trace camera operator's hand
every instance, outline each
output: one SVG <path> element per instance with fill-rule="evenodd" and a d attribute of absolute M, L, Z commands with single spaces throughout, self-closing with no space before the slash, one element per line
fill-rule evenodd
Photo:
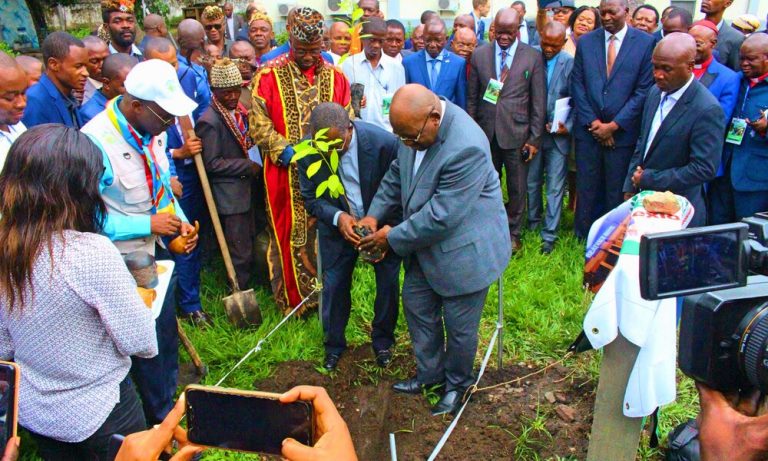
<path fill-rule="evenodd" d="M 281 396 L 280 401 L 284 403 L 294 402 L 298 400 L 311 401 L 313 405 L 316 431 L 316 441 L 313 447 L 309 447 L 289 438 L 284 440 L 282 444 L 282 456 L 290 461 L 356 461 L 357 458 L 352 440 L 347 425 L 338 412 L 333 402 L 324 388 L 309 386 L 297 386 Z"/>
<path fill-rule="evenodd" d="M 126 436 L 114 461 L 156 461 L 161 453 L 167 450 L 173 438 L 179 443 L 180 449 L 171 459 L 171 461 L 190 461 L 195 454 L 202 452 L 203 448 L 188 443 L 186 432 L 179 424 L 185 412 L 185 403 L 184 394 L 182 393 L 177 403 L 161 424 L 151 429 Z"/>
<path fill-rule="evenodd" d="M 7 441 L 6 448 L 0 461 L 16 461 L 19 456 L 20 437 L 13 437 Z"/>
<path fill-rule="evenodd" d="M 701 383 L 697 383 L 700 398 L 701 412 L 698 418 L 701 461 L 728 461 L 732 460 L 753 461 L 764 460 L 768 454 L 768 414 L 756 417 L 758 396 L 754 395 L 738 400 L 735 408 L 721 392 L 712 389 Z"/>

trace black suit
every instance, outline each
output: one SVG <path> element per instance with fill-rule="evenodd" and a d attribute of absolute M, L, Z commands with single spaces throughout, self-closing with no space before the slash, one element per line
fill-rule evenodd
<path fill-rule="evenodd" d="M 217 209 L 221 219 L 226 241 L 230 251 L 240 287 L 246 287 L 252 274 L 255 261 L 254 242 L 255 236 L 265 228 L 266 222 L 264 192 L 261 173 L 254 173 L 254 163 L 247 157 L 238 141 L 227 127 L 221 115 L 210 106 L 197 121 L 195 128 L 196 135 L 201 139 L 203 146 L 202 154 Z"/>
<path fill-rule="evenodd" d="M 318 156 L 308 156 L 298 161 L 301 190 L 307 211 L 318 219 L 319 247 L 323 270 L 322 312 L 321 317 L 325 334 L 325 348 L 327 353 L 341 353 L 346 347 L 344 332 L 349 318 L 351 307 L 351 288 L 352 276 L 358 254 L 355 248 L 343 238 L 334 222 L 334 218 L 339 211 L 351 214 L 346 195 L 334 198 L 327 192 L 317 199 L 315 191 L 320 183 L 328 179 L 330 172 L 327 164 L 323 162 L 319 171 L 311 178 L 307 178 L 307 167 L 318 160 Z M 393 134 L 366 122 L 356 121 L 354 125 L 357 149 L 358 175 L 364 215 L 366 214 L 384 176 L 397 156 L 399 141 Z M 394 331 L 398 315 L 400 258 L 391 250 L 384 259 L 374 265 L 377 290 L 374 305 L 374 317 L 372 323 L 372 344 L 375 351 L 390 348 L 394 342 Z M 397 218 L 381 224 L 396 225 L 400 221 L 402 213 L 396 213 Z M 358 220 L 364 216 L 355 216 Z"/>
<path fill-rule="evenodd" d="M 637 166 L 642 166 L 644 170 L 640 183 L 640 190 L 670 191 L 686 197 L 694 207 L 695 213 L 689 226 L 702 226 L 706 224 L 706 210 L 704 184 L 714 178 L 720 163 L 725 125 L 723 112 L 717 99 L 695 79 L 664 118 L 652 140 L 648 139 L 653 120 L 661 100 L 661 92 L 655 85 L 650 89 L 644 106 L 640 137 L 630 164 L 623 192 L 636 192 L 630 180 Z M 645 152 L 650 141 L 650 148 Z"/>

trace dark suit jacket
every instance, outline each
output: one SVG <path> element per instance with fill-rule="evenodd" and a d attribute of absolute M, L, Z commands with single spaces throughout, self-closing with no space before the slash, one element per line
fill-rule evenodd
<path fill-rule="evenodd" d="M 490 45 L 477 48 L 472 55 L 469 82 L 467 112 L 482 128 L 489 140 L 496 137 L 500 147 L 504 149 L 517 149 L 526 143 L 539 147 L 546 120 L 546 71 L 541 53 L 526 44 L 518 43 L 509 72 L 496 105 L 482 100 L 490 79 L 496 79 L 496 64 L 495 42 L 488 43 Z"/>
<path fill-rule="evenodd" d="M 644 170 L 640 183 L 640 190 L 670 191 L 686 197 L 694 207 L 695 213 L 690 226 L 701 226 L 706 224 L 706 206 L 704 196 L 704 184 L 714 178 L 720 162 L 725 124 L 720 104 L 704 86 L 694 80 L 662 122 L 652 140 L 648 139 L 652 121 L 657 110 L 661 99 L 661 92 L 655 85 L 649 91 L 642 117 L 641 134 L 631 161 L 624 186 L 624 192 L 636 192 L 631 182 L 631 178 L 637 166 L 642 166 Z M 647 155 L 644 155 L 648 142 L 651 142 Z"/>
<path fill-rule="evenodd" d="M 202 140 L 203 148 L 202 154 L 216 204 L 218 212 L 223 215 L 246 213 L 251 209 L 252 184 L 255 179 L 252 169 L 253 162 L 245 156 L 240 145 L 227 127 L 220 114 L 211 106 L 203 114 L 197 122 L 195 128 L 196 135 Z"/>
<path fill-rule="evenodd" d="M 435 88 L 431 88 L 426 58 L 426 50 L 421 50 L 404 58 L 402 64 L 405 70 L 406 83 L 418 83 L 428 88 L 438 95 L 442 96 L 463 108 L 466 108 L 466 92 L 467 84 L 465 68 L 465 59 L 448 50 L 443 50 L 443 59 Z"/>
<path fill-rule="evenodd" d="M 616 59 L 611 76 L 607 77 L 605 29 L 600 28 L 581 37 L 577 48 L 571 80 L 572 105 L 575 111 L 574 124 L 574 137 L 583 140 L 594 139 L 586 128 L 595 120 L 600 120 L 605 123 L 614 121 L 621 127 L 614 135 L 615 146 L 624 147 L 635 146 L 639 135 L 640 118 L 648 89 L 653 85 L 651 58 L 654 47 L 654 40 L 652 36 L 644 32 L 629 27 Z"/>
<path fill-rule="evenodd" d="M 503 205 L 499 177 L 491 161 L 490 146 L 477 124 L 458 106 L 446 101 L 446 107 L 435 142 L 427 149 L 419 168 L 414 175 L 415 150 L 401 144 L 397 159 L 393 162 L 369 208 L 369 214 L 381 222 L 402 208 L 403 222 L 392 228 L 388 235 L 388 242 L 395 253 L 406 258 L 406 278 L 411 258 L 416 258 L 430 287 L 441 296 L 456 296 L 472 293 L 486 288 L 498 278 L 508 264 L 511 252 L 507 218 Z"/>
<path fill-rule="evenodd" d="M 730 164 L 731 183 L 735 191 L 744 192 L 763 192 L 768 191 L 768 136 L 759 136 L 751 127 L 747 125 L 741 145 L 724 143 L 723 158 L 724 164 Z M 743 73 L 739 72 L 740 83 L 739 92 L 734 110 L 733 117 L 746 118 L 753 120 L 757 120 L 761 111 L 768 109 L 768 80 L 763 80 L 747 91 L 749 79 L 744 78 Z"/>
<path fill-rule="evenodd" d="M 715 50 L 718 53 L 715 55 L 719 62 L 725 65 L 731 69 L 738 72 L 740 69 L 740 47 L 745 38 L 743 34 L 732 27 L 725 21 L 718 35 L 718 39 Z"/>
<path fill-rule="evenodd" d="M 236 37 L 230 36 L 229 27 L 228 29 L 226 18 L 224 24 L 225 34 L 225 38 L 231 41 L 238 39 L 238 34 L 243 26 L 246 25 L 244 20 L 242 16 L 233 13 L 233 24 Z M 246 30 L 246 41 L 247 39 L 247 28 Z"/>
<path fill-rule="evenodd" d="M 324 162 L 319 171 L 311 178 L 307 178 L 307 168 L 319 159 L 314 154 L 297 161 L 302 196 L 304 200 L 306 210 L 318 219 L 320 245 L 324 265 L 333 265 L 343 248 L 349 244 L 342 236 L 332 221 L 338 211 L 350 213 L 348 202 L 344 196 L 333 199 L 327 191 L 320 198 L 316 197 L 317 186 L 330 177 L 330 170 Z M 358 166 L 363 208 L 366 214 L 384 176 L 397 156 L 400 143 L 397 137 L 373 124 L 361 121 L 353 121 L 357 138 Z M 386 224 L 396 226 L 401 220 L 401 212 L 396 212 L 385 221 L 381 221 L 380 226 Z"/>
<path fill-rule="evenodd" d="M 22 120 L 24 124 L 27 128 L 31 128 L 37 125 L 48 123 L 56 123 L 63 124 L 69 127 L 78 128 L 83 125 L 81 116 L 77 108 L 74 111 L 78 126 L 74 126 L 72 116 L 68 110 L 65 97 L 44 72 L 39 82 L 29 88 L 26 93 L 27 101 L 27 105 Z"/>

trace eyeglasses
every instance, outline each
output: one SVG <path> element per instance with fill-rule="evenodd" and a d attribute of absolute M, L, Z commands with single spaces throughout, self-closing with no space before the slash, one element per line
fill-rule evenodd
<path fill-rule="evenodd" d="M 222 26 L 221 24 L 210 24 L 204 26 L 205 30 L 207 30 L 209 31 L 214 29 L 219 30 L 223 27 Z"/>
<path fill-rule="evenodd" d="M 173 124 L 175 119 L 175 117 L 171 117 L 171 118 L 167 120 L 163 118 L 154 111 L 149 105 L 145 103 L 144 105 L 162 124 L 162 126 L 169 126 Z"/>
<path fill-rule="evenodd" d="M 404 143 L 413 143 L 415 144 L 419 142 L 421 136 L 432 113 L 436 109 L 436 101 L 432 106 L 425 119 L 421 128 L 417 134 L 415 138 L 411 138 L 400 136 L 399 135 L 399 139 Z"/>

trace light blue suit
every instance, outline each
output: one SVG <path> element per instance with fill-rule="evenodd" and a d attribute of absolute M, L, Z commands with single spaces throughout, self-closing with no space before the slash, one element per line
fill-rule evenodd
<path fill-rule="evenodd" d="M 369 208 L 369 214 L 382 223 L 402 208 L 404 221 L 390 230 L 388 240 L 392 250 L 404 259 L 406 273 L 403 288 L 403 304 L 417 362 L 418 380 L 422 383 L 446 382 L 447 391 L 464 389 L 473 382 L 472 369 L 477 347 L 477 329 L 489 285 L 503 273 L 511 255 L 511 245 L 498 175 L 491 161 L 489 142 L 480 127 L 459 107 L 446 101 L 437 139 L 427 150 L 418 169 L 414 175 L 415 150 L 402 145 L 396 159 L 385 176 Z M 447 345 L 444 337 L 443 324 L 447 333 Z"/>
<path fill-rule="evenodd" d="M 435 87 L 431 87 L 429 72 L 427 68 L 427 57 L 426 50 L 421 50 L 404 58 L 402 62 L 405 71 L 406 83 L 418 83 L 428 88 L 438 95 L 444 97 L 462 108 L 466 108 L 467 77 L 466 70 L 466 61 L 461 57 L 447 50 L 443 50 L 443 60 L 441 64 Z"/>

